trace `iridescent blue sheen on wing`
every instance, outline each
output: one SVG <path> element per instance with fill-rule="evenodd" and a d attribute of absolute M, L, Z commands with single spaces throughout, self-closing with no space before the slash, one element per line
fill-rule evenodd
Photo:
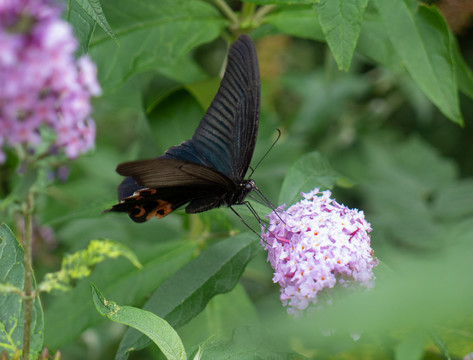
<path fill-rule="evenodd" d="M 260 89 L 260 77 L 256 50 L 253 42 L 249 36 L 244 34 L 234 43 L 229 52 L 226 70 L 218 91 L 192 138 L 192 143 L 196 151 L 203 159 L 207 165 L 224 174 L 236 182 L 241 181 L 245 176 L 251 161 L 256 142 L 259 119 Z"/>
<path fill-rule="evenodd" d="M 173 146 L 167 150 L 165 154 L 160 157 L 163 158 L 172 158 L 192 162 L 200 165 L 207 166 L 213 165 L 205 162 L 203 157 L 198 153 L 193 144 L 191 140 L 187 140 L 179 145 Z"/>
<path fill-rule="evenodd" d="M 222 173 L 234 181 L 239 183 L 244 177 L 250 164 L 255 147 L 259 122 L 260 84 L 259 70 L 256 51 L 253 42 L 249 36 L 244 34 L 233 44 L 229 52 L 226 70 L 217 93 L 206 113 L 200 122 L 191 140 L 187 140 L 181 144 L 168 149 L 163 157 L 181 159 L 210 167 Z"/>

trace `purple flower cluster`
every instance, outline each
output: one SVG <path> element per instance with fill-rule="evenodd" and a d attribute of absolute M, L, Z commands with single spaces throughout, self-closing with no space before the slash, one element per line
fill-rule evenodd
<path fill-rule="evenodd" d="M 5 161 L 5 155 L 1 150 L 4 146 L 13 147 L 19 144 L 26 144 L 29 150 L 34 150 L 44 139 L 43 133 L 48 132 L 54 134 L 54 141 L 51 145 L 53 149 L 63 148 L 67 157 L 72 159 L 93 147 L 95 139 L 95 125 L 91 117 L 90 96 L 101 94 L 101 89 L 97 81 L 95 66 L 87 56 L 83 56 L 76 61 L 73 54 L 78 46 L 68 23 L 60 19 L 60 10 L 48 0 L 1 0 L 0 5 L 0 162 Z"/>
<path fill-rule="evenodd" d="M 297 314 L 318 302 L 318 298 L 336 286 L 342 288 L 361 286 L 369 288 L 373 286 L 375 277 L 372 270 L 378 263 L 370 246 L 370 237 L 368 233 L 372 230 L 369 223 L 365 220 L 363 212 L 339 204 L 330 198 L 331 192 L 327 190 L 320 193 L 318 188 L 306 194 L 301 194 L 305 199 L 293 205 L 286 211 L 279 209 L 268 216 L 270 223 L 268 229 L 262 228 L 262 244 L 268 252 L 268 260 L 275 271 L 273 281 L 281 286 L 281 299 L 284 306 L 288 306 L 288 313 Z"/>

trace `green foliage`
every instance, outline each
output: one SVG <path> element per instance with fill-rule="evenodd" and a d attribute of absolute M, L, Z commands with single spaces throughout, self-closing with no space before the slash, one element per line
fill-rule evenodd
<path fill-rule="evenodd" d="M 105 299 L 96 286 L 92 284 L 92 294 L 94 303 L 97 310 L 101 315 L 105 316 L 111 320 L 117 322 L 130 326 L 140 331 L 151 339 L 160 349 L 168 360 L 172 360 L 187 359 L 185 350 L 181 340 L 173 328 L 164 320 L 149 311 L 139 309 L 134 307 L 117 305 L 116 303 Z"/>
<path fill-rule="evenodd" d="M 104 263 L 95 269 L 89 279 L 96 284 L 100 284 L 101 288 L 121 303 L 142 303 L 160 284 L 188 262 L 196 248 L 194 244 L 185 244 L 175 241 L 170 243 L 150 245 L 145 249 L 137 252 L 142 266 L 141 270 L 124 260 L 117 260 Z M 62 346 L 80 336 L 83 331 L 99 322 L 100 318 L 96 312 L 90 298 L 90 292 L 89 281 L 80 281 L 75 288 L 63 295 L 50 299 L 51 303 L 45 315 L 46 330 L 45 335 L 46 342 L 50 347 L 55 348 Z"/>
<path fill-rule="evenodd" d="M 242 0 L 245 2 L 257 4 L 276 4 L 289 5 L 310 4 L 316 3 L 320 0 Z"/>
<path fill-rule="evenodd" d="M 272 343 L 258 330 L 251 328 L 237 328 L 230 340 L 217 342 L 211 344 L 207 344 L 200 350 L 202 354 L 200 360 L 215 360 L 224 358 L 230 360 L 245 359 L 254 360 L 263 359 L 286 360 L 303 360 L 307 358 L 297 353 L 288 353 L 282 350 L 278 344 Z"/>
<path fill-rule="evenodd" d="M 76 5 L 80 6 L 83 11 L 78 14 L 78 16 L 85 14 L 92 19 L 94 23 L 100 26 L 111 38 L 116 40 L 115 36 L 112 29 L 108 23 L 103 11 L 101 4 L 98 0 L 72 0 L 71 8 L 77 9 Z M 91 35 L 92 33 L 91 31 L 87 32 Z M 80 12 L 76 10 L 76 14 Z M 88 43 L 85 44 L 88 45 Z M 87 48 L 84 49 L 87 50 Z"/>
<path fill-rule="evenodd" d="M 388 2 L 380 0 L 375 0 L 375 4 L 393 46 L 407 70 L 417 84 L 435 105 L 451 120 L 459 124 L 464 124 L 460 112 L 452 44 L 448 28 L 443 18 L 436 8 L 419 5 L 410 0 L 406 0 L 395 2 Z"/>
<path fill-rule="evenodd" d="M 324 36 L 327 43 L 330 48 L 340 70 L 349 71 L 352 58 L 361 29 L 364 13 L 369 0 L 321 0 L 314 5 L 314 9 L 317 14 L 319 22 L 323 30 Z"/>
<path fill-rule="evenodd" d="M 15 217 L 32 188 L 35 195 L 34 265 L 39 278 L 48 279 L 37 287 L 42 291 L 69 289 L 63 294 L 43 293 L 44 315 L 39 299 L 35 300 L 31 355 L 36 357 L 44 344 L 68 359 L 89 358 L 92 353 L 99 359 L 162 359 L 142 328 L 155 321 L 164 332 L 164 321 L 176 329 L 191 359 L 350 359 L 411 359 L 462 358 L 472 351 L 471 258 L 473 239 L 473 138 L 468 120 L 473 118 L 473 74 L 470 54 L 473 50 L 472 37 L 453 34 L 437 8 L 412 0 L 252 0 L 237 2 L 193 0 L 146 0 L 137 2 L 73 0 L 65 3 L 65 17 L 73 26 L 80 45 L 78 54 L 88 53 L 96 64 L 104 95 L 93 102 L 97 128 L 96 151 L 69 164 L 71 173 L 65 183 L 50 180 L 56 164 L 41 164 L 21 174 L 21 161 L 10 154 L 0 173 L 1 217 L 20 233 L 23 224 Z M 123 178 L 114 173 L 117 163 L 140 158 L 152 158 L 191 136 L 217 89 L 228 45 L 242 32 L 249 32 L 257 44 L 262 80 L 260 130 L 252 164 L 253 168 L 274 142 L 277 127 L 283 135 L 252 175 L 261 191 L 277 206 L 285 203 L 287 207 L 300 199 L 300 193 L 317 187 L 331 189 L 339 202 L 363 210 L 373 229 L 371 241 L 379 262 L 375 289 L 343 298 L 333 293 L 333 305 L 319 309 L 306 318 L 294 319 L 286 315 L 258 236 L 248 230 L 229 209 L 218 209 L 194 216 L 177 211 L 163 219 L 136 225 L 123 214 L 101 214 L 116 201 L 116 187 Z M 4 224 L 0 229 L 0 347 L 10 355 L 21 350 L 22 332 L 23 250 Z M 120 305 L 118 312 L 102 309 L 104 314 L 134 327 L 126 330 L 99 315 L 94 306 L 100 294 L 90 295 L 90 281 Z M 245 206 L 234 208 L 257 234 L 260 226 Z M 250 200 L 262 220 L 272 210 Z M 114 239 L 110 242 L 89 243 L 89 239 Z M 362 335 L 357 342 L 349 335 Z"/>
<path fill-rule="evenodd" d="M 24 317 L 23 300 L 21 292 L 24 282 L 23 249 L 9 228 L 4 224 L 0 224 L 0 285 L 0 350 L 5 351 L 9 358 L 21 351 L 22 347 L 23 337 Z M 44 327 L 43 312 L 39 298 L 36 298 L 33 305 L 32 314 L 31 338 L 30 349 L 30 356 L 35 359 L 42 350 L 44 338 Z"/>
<path fill-rule="evenodd" d="M 222 241 L 203 252 L 196 258 L 172 276 L 158 288 L 142 308 L 156 314 L 166 320 L 175 328 L 185 324 L 201 312 L 210 300 L 216 295 L 230 291 L 237 283 L 248 262 L 261 250 L 254 237 L 247 234 L 242 234 Z M 129 329 L 121 341 L 117 355 L 117 359 L 127 359 L 130 349 L 140 349 L 148 345 L 149 341 L 136 331 Z"/>
<path fill-rule="evenodd" d="M 50 292 L 55 290 L 62 291 L 68 291 L 71 287 L 71 283 L 75 283 L 78 280 L 89 276 L 92 270 L 95 265 L 108 259 L 112 259 L 122 256 L 129 260 L 135 266 L 141 270 L 142 266 L 132 251 L 122 244 L 113 242 L 109 240 L 92 240 L 86 250 L 81 250 L 75 253 L 64 256 L 60 270 L 56 272 L 46 274 L 45 278 L 38 286 L 38 290 L 42 292 Z"/>
<path fill-rule="evenodd" d="M 404 246 L 414 249 L 430 250 L 442 248 L 450 244 L 451 226 L 469 218 L 473 212 L 473 205 L 468 190 L 472 184 L 458 181 L 455 166 L 451 161 L 439 157 L 432 148 L 417 138 L 412 138 L 402 143 L 392 143 L 388 140 L 378 141 L 372 139 L 364 141 L 364 157 L 360 159 L 358 171 L 366 173 L 370 180 L 364 182 L 361 188 L 366 197 L 368 205 L 372 212 L 371 219 L 374 228 L 380 229 L 377 235 L 378 241 L 395 241 Z M 459 199 L 458 191 L 467 190 L 463 194 L 463 199 Z M 391 217 L 391 213 L 397 213 L 396 217 Z"/>
<path fill-rule="evenodd" d="M 219 16 L 215 8 L 202 1 L 196 0 L 150 0 L 137 2 L 131 10 L 128 1 L 124 0 L 103 2 L 103 9 L 106 14 L 110 14 L 107 18 L 116 35 L 119 46 L 106 34 L 95 36 L 91 43 L 90 54 L 99 67 L 99 81 L 105 91 L 121 84 L 131 76 L 151 69 L 159 69 L 159 72 L 181 81 L 189 81 L 187 70 L 183 72 L 187 54 L 194 48 L 216 38 L 227 22 Z"/>
<path fill-rule="evenodd" d="M 283 182 L 280 194 L 279 203 L 292 204 L 300 200 L 300 192 L 308 192 L 318 186 L 322 190 L 332 188 L 337 180 L 337 176 L 331 167 L 327 159 L 317 152 L 313 152 L 308 154 L 297 160 L 289 170 Z"/>
<path fill-rule="evenodd" d="M 88 52 L 89 44 L 97 23 L 91 15 L 91 14 L 87 13 L 83 7 L 81 7 L 79 1 L 71 1 L 68 8 L 67 17 L 68 22 L 73 25 L 74 29 L 74 34 L 78 42 L 78 47 L 77 54 L 84 54 Z"/>
<path fill-rule="evenodd" d="M 293 6 L 285 8 L 277 9 L 264 18 L 264 22 L 270 24 L 277 28 L 280 32 L 294 36 L 322 41 L 324 40 L 322 28 L 317 19 L 317 15 L 311 7 Z"/>

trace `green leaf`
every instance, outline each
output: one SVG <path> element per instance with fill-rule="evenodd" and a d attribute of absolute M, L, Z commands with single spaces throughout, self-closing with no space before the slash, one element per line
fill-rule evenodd
<path fill-rule="evenodd" d="M 7 211 L 14 208 L 16 204 L 20 204 L 24 202 L 30 191 L 32 187 L 36 185 L 40 176 L 40 172 L 36 169 L 32 169 L 31 167 L 27 167 L 25 173 L 20 175 L 15 175 L 14 181 L 12 181 L 14 187 L 8 196 L 0 201 L 0 211 Z"/>
<path fill-rule="evenodd" d="M 0 292 L 0 349 L 4 350 L 10 357 L 22 348 L 23 336 L 23 322 L 24 316 L 23 301 L 19 294 L 10 291 L 14 288 L 23 289 L 24 283 L 24 268 L 23 264 L 24 252 L 11 230 L 4 224 L 0 224 L 0 281 L 3 285 L 3 290 L 10 288 L 9 292 Z M 43 331 L 44 326 L 43 313 L 40 301 L 37 296 L 33 303 L 30 345 L 30 358 L 36 358 L 42 349 L 44 340 Z"/>
<path fill-rule="evenodd" d="M 442 187 L 442 190 L 437 193 L 433 200 L 433 210 L 437 218 L 449 221 L 457 221 L 459 220 L 473 218 L 473 181 L 471 178 L 453 182 Z"/>
<path fill-rule="evenodd" d="M 227 292 L 234 288 L 247 264 L 261 249 L 258 238 L 251 234 L 242 234 L 222 241 L 203 252 L 195 259 L 180 270 L 159 287 L 143 308 L 152 312 L 165 319 L 175 328 L 183 325 L 200 313 L 215 295 Z M 150 341 L 138 332 L 129 328 L 121 342 L 115 359 L 127 359 L 130 351 L 141 349 L 149 345 Z"/>
<path fill-rule="evenodd" d="M 183 344 L 176 331 L 164 320 L 152 313 L 148 311 L 129 306 L 121 306 L 112 301 L 106 300 L 95 285 L 91 284 L 93 300 L 96 308 L 99 313 L 113 321 L 130 326 L 138 330 L 150 338 L 160 349 L 166 358 L 172 360 L 183 360 L 187 359 L 186 353 Z"/>
<path fill-rule="evenodd" d="M 382 19 L 376 9 L 370 8 L 370 11 L 365 11 L 364 20 L 362 24 L 361 32 L 358 41 L 356 51 L 382 65 L 392 71 L 398 73 L 404 73 L 405 69 L 401 65 L 401 60 L 395 50 L 390 40 Z"/>
<path fill-rule="evenodd" d="M 193 133 L 204 113 L 204 109 L 199 105 L 194 97 L 185 90 L 180 90 L 170 95 L 155 108 L 148 116 L 149 124 L 153 137 L 160 146 L 161 153 L 170 147 L 183 141 L 181 139 L 188 139 L 192 138 Z"/>
<path fill-rule="evenodd" d="M 351 74 L 340 74 L 341 76 L 328 80 L 325 72 L 321 71 L 317 71 L 308 73 L 289 75 L 284 76 L 283 83 L 288 89 L 298 95 L 301 103 L 292 121 L 292 132 L 303 137 L 310 135 L 316 136 L 333 124 L 334 119 L 338 119 L 343 116 L 343 109 L 351 104 L 353 97 L 358 97 L 369 91 L 370 87 L 369 83 Z"/>
<path fill-rule="evenodd" d="M 293 166 L 289 170 L 283 182 L 278 203 L 281 204 L 285 203 L 289 206 L 293 203 L 299 200 L 301 192 L 308 192 L 317 187 L 322 188 L 332 188 L 339 176 L 335 172 L 331 167 L 327 159 L 317 152 L 313 152 L 305 155 L 295 162 Z"/>
<path fill-rule="evenodd" d="M 203 311 L 188 323 L 179 328 L 179 333 L 187 348 L 203 344 L 209 339 L 213 341 L 224 340 L 231 336 L 235 328 L 243 326 L 254 325 L 259 325 L 259 320 L 257 308 L 240 283 L 229 293 L 217 295 L 211 299 Z"/>
<path fill-rule="evenodd" d="M 73 2 L 77 3 L 84 11 L 87 15 L 95 21 L 113 40 L 117 41 L 111 27 L 108 23 L 106 18 L 103 12 L 100 0 L 73 0 Z"/>
<path fill-rule="evenodd" d="M 424 332 L 417 328 L 417 331 L 410 333 L 402 339 L 402 341 L 397 345 L 395 349 L 394 356 L 395 360 L 417 360 L 421 359 L 424 352 L 424 345 L 426 341 L 426 337 Z"/>
<path fill-rule="evenodd" d="M 67 15 L 67 19 L 73 27 L 75 36 L 78 41 L 78 46 L 77 55 L 87 54 L 92 35 L 95 29 L 96 23 L 92 17 L 79 5 L 78 1 L 70 1 Z"/>
<path fill-rule="evenodd" d="M 210 105 L 218 90 L 222 78 L 216 77 L 212 78 L 203 80 L 204 81 L 196 82 L 192 83 L 185 86 L 188 91 L 194 96 L 203 109 L 207 109 Z"/>
<path fill-rule="evenodd" d="M 456 39 L 454 35 L 450 32 L 450 37 L 453 47 L 453 55 L 455 62 L 457 73 L 457 78 L 459 89 L 466 95 L 473 99 L 473 72 L 464 59 L 461 53 Z"/>
<path fill-rule="evenodd" d="M 292 7 L 282 8 L 271 13 L 264 18 L 264 22 L 272 25 L 283 33 L 298 37 L 311 39 L 319 41 L 325 41 L 325 38 L 322 29 L 315 13 L 311 7 L 303 6 L 296 6 Z"/>
<path fill-rule="evenodd" d="M 152 79 L 148 85 L 144 90 L 143 97 L 143 106 L 147 115 L 151 113 L 161 104 L 161 102 L 181 88 L 181 84 L 176 81 L 160 75 L 155 75 Z"/>
<path fill-rule="evenodd" d="M 321 0 L 243 0 L 241 1 L 252 3 L 264 5 L 278 4 L 279 5 L 293 5 L 312 4 L 316 3 Z"/>
<path fill-rule="evenodd" d="M 396 143 L 381 137 L 376 140 L 365 139 L 363 143 L 364 149 L 364 155 L 357 167 L 360 174 L 365 180 L 359 182 L 367 208 L 371 210 L 369 220 L 376 231 L 378 244 L 395 242 L 399 246 L 422 250 L 434 250 L 446 244 L 448 237 L 447 220 L 451 220 L 453 214 L 468 213 L 468 204 L 460 204 L 465 213 L 461 209 L 458 213 L 455 204 L 445 199 L 442 193 L 447 190 L 452 195 L 451 188 L 455 182 L 456 170 L 454 164 L 449 160 L 441 158 L 427 143 L 415 137 L 401 143 Z M 446 208 L 440 210 L 437 206 L 450 202 Z M 466 185 L 462 190 L 466 190 L 470 187 Z"/>
<path fill-rule="evenodd" d="M 121 46 L 104 34 L 95 36 L 91 44 L 90 53 L 98 68 L 99 81 L 105 90 L 119 85 L 135 74 L 149 70 L 156 70 L 168 76 L 173 75 L 176 79 L 182 76 L 181 71 L 188 71 L 181 66 L 183 62 L 190 50 L 200 45 L 216 38 L 227 23 L 216 9 L 210 5 L 200 0 L 147 0 L 136 2 L 131 9 L 129 1 L 123 0 L 103 2 L 104 10 Z"/>
<path fill-rule="evenodd" d="M 119 259 L 98 265 L 89 279 L 93 282 L 100 285 L 104 290 L 120 302 L 130 304 L 143 303 L 150 293 L 191 259 L 196 249 L 196 244 L 175 241 L 148 247 L 137 253 L 143 266 L 141 271 L 123 259 Z M 92 326 L 101 320 L 94 310 L 94 306 L 90 300 L 90 289 L 88 281 L 80 281 L 74 289 L 58 297 L 51 297 L 49 305 L 45 313 L 45 339 L 49 347 L 57 348 L 76 338 L 86 329 Z"/>
<path fill-rule="evenodd" d="M 348 71 L 350 66 L 353 55 L 361 29 L 364 13 L 369 0 L 319 0 L 321 1 L 313 6 L 316 12 L 326 40 L 330 48 L 340 70 Z"/>
<path fill-rule="evenodd" d="M 433 7 L 424 6 L 413 0 L 399 0 L 393 1 L 375 0 L 374 2 L 380 14 L 387 32 L 392 44 L 410 75 L 421 89 L 446 117 L 458 124 L 463 124 L 463 119 L 460 111 L 456 77 L 453 55 L 453 47 L 450 37 L 448 28 L 441 14 Z"/>
<path fill-rule="evenodd" d="M 441 353 L 445 359 L 451 359 L 452 357 L 450 354 L 448 347 L 444 340 L 439 335 L 435 330 L 430 330 L 430 337 L 437 347 L 441 352 Z M 471 349 L 469 347 L 469 349 L 467 351 Z"/>
<path fill-rule="evenodd" d="M 289 352 L 280 345 L 266 338 L 259 329 L 246 327 L 244 328 L 237 328 L 230 340 L 210 343 L 203 345 L 201 360 L 213 360 L 226 359 L 230 360 L 245 359 L 256 360 L 261 359 L 284 360 L 300 360 L 307 359 L 304 356 Z"/>
<path fill-rule="evenodd" d="M 45 278 L 38 286 L 39 291 L 46 292 L 50 292 L 54 290 L 67 291 L 71 289 L 71 283 L 83 278 L 90 276 L 93 269 L 98 263 L 102 262 L 108 258 L 111 259 L 122 256 L 129 260 L 135 267 L 141 269 L 142 266 L 132 251 L 127 247 L 122 244 L 106 240 L 92 240 L 86 250 L 80 250 L 73 254 L 65 255 L 62 261 L 61 268 L 58 272 L 50 273 L 46 274 Z"/>

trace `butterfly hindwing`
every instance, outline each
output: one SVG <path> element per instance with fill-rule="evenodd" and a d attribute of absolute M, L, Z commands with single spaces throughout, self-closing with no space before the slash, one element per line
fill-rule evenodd
<path fill-rule="evenodd" d="M 113 206 L 111 211 L 128 212 L 131 218 L 137 222 L 143 222 L 153 217 L 162 217 L 181 206 L 187 203 L 186 212 L 193 213 L 205 211 L 223 205 L 226 194 L 235 191 L 233 182 L 225 176 L 210 168 L 178 159 L 158 158 L 147 160 L 136 161 L 120 164 L 117 168 L 117 172 L 127 177 L 119 187 L 120 203 Z"/>
<path fill-rule="evenodd" d="M 145 188 L 138 190 L 131 196 L 125 198 L 120 202 L 112 207 L 111 211 L 122 212 L 128 213 L 131 219 L 139 223 L 144 222 L 154 217 L 161 218 L 183 205 L 189 203 L 186 208 L 186 213 L 196 213 L 204 211 L 220 206 L 226 193 L 222 189 L 203 186 L 199 187 L 176 187 L 157 189 L 151 189 Z"/>

